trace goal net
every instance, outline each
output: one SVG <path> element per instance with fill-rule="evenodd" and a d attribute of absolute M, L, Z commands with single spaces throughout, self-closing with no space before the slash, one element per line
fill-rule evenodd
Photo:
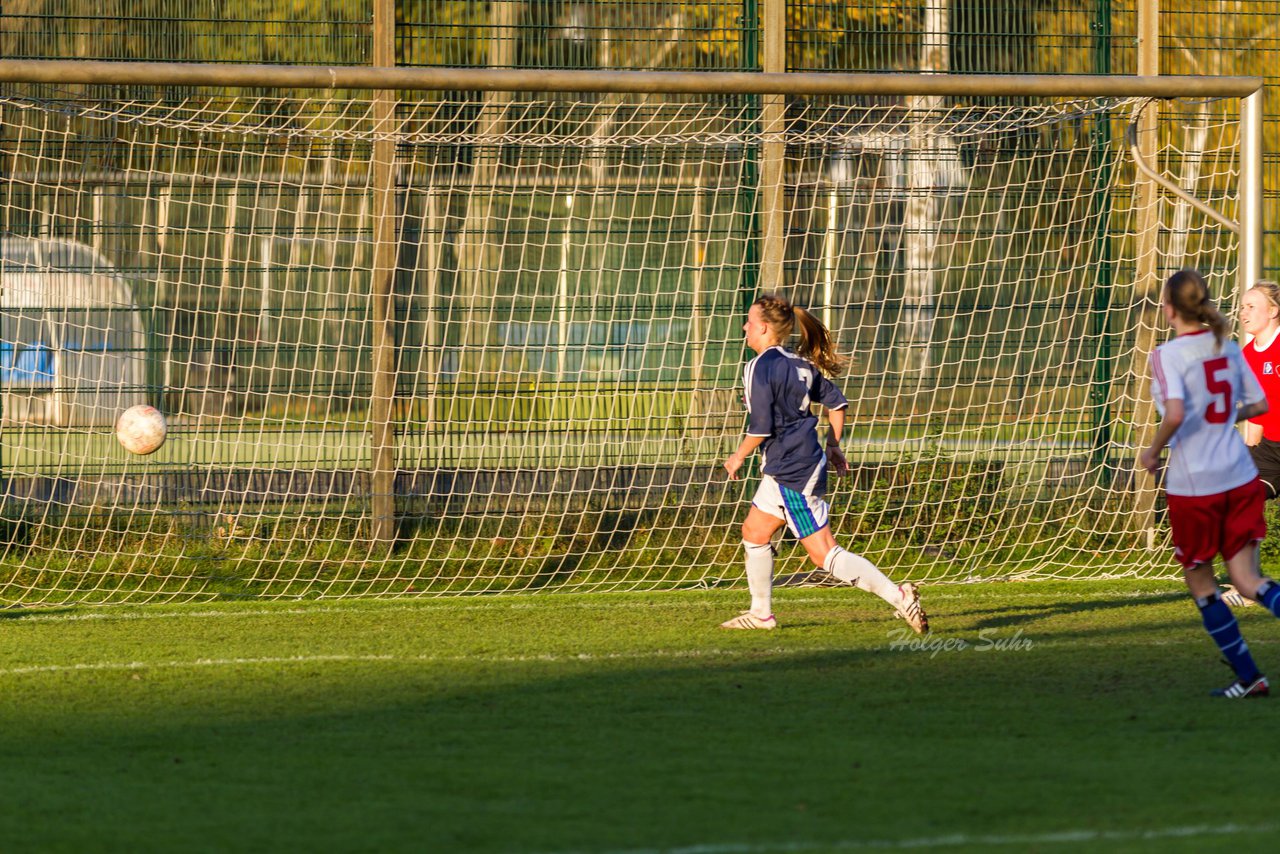
<path fill-rule="evenodd" d="M 1145 353 L 1159 334 L 1155 291 L 1137 284 L 1139 230 L 1158 222 L 1158 273 L 1197 266 L 1230 312 L 1236 286 L 1237 236 L 1166 195 L 1140 208 L 1123 132 L 1146 102 L 1132 99 L 792 97 L 781 138 L 764 130 L 758 96 L 423 94 L 380 114 L 370 93 L 243 95 L 186 90 L 130 99 L 12 85 L 0 97 L 2 483 L 0 602 L 26 604 L 210 597 L 392 595 L 568 589 L 655 589 L 740 583 L 739 529 L 759 472 L 729 483 L 720 465 L 742 436 L 743 315 L 757 293 L 780 291 L 820 316 L 852 363 L 847 377 L 849 479 L 830 481 L 836 538 L 902 578 L 929 581 L 1168 572 L 1167 554 L 1148 550 L 1135 438 L 1149 423 Z M 1160 101 L 1157 167 L 1187 191 L 1234 217 L 1237 202 L 1239 101 Z M 151 457 L 130 456 L 113 438 L 114 414 L 138 401 L 154 404 L 168 417 L 168 441 Z M 762 198 L 768 142 L 783 142 L 781 233 L 766 233 Z M 379 217 L 392 217 L 395 250 L 378 259 Z M 779 576 L 812 570 L 784 541 Z M 391 186 L 378 187 L 377 151 L 394 152 Z M 762 281 L 771 244 L 783 253 L 778 281 Z M 390 511 L 392 540 L 372 533 Z M 375 359 L 380 331 L 393 358 Z"/>

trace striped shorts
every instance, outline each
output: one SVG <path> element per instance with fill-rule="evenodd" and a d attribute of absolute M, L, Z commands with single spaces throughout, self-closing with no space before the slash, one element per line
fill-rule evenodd
<path fill-rule="evenodd" d="M 752 502 L 753 506 L 770 515 L 784 520 L 792 534 L 799 539 L 803 539 L 819 531 L 828 524 L 828 506 L 823 497 L 804 494 L 781 485 L 772 476 L 764 475 Z"/>

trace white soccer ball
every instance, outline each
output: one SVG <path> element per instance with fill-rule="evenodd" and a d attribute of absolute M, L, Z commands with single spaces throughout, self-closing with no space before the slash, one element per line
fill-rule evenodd
<path fill-rule="evenodd" d="M 142 404 L 130 407 L 121 414 L 117 420 L 115 430 L 118 441 L 126 450 L 138 455 L 145 455 L 153 453 L 164 443 L 167 431 L 166 421 L 162 413 L 153 406 Z"/>

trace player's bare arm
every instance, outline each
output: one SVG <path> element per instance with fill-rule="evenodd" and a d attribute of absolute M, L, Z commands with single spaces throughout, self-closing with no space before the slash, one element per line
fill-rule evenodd
<path fill-rule="evenodd" d="M 1165 407 L 1166 413 L 1153 439 L 1152 444 L 1139 455 L 1139 464 L 1149 472 L 1154 474 L 1158 469 L 1161 452 L 1182 424 L 1185 416 L 1184 402 L 1176 398 L 1165 401 Z"/>
<path fill-rule="evenodd" d="M 746 460 L 759 446 L 767 437 L 746 435 L 743 438 L 739 446 L 723 465 L 728 474 L 730 480 L 740 480 L 738 472 Z"/>
<path fill-rule="evenodd" d="M 845 421 L 845 408 L 827 410 L 827 416 L 829 424 L 825 451 L 829 464 L 836 474 L 842 476 L 848 473 L 849 465 L 841 447 L 840 443 Z"/>
<path fill-rule="evenodd" d="M 1259 444 L 1263 437 L 1263 429 L 1260 425 L 1252 423 L 1246 423 L 1244 430 L 1243 437 L 1246 445 L 1253 447 Z M 1251 416 L 1243 416 L 1246 418 Z"/>

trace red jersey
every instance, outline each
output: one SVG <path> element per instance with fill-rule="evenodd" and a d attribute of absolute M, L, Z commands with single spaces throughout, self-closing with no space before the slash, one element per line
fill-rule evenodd
<path fill-rule="evenodd" d="M 1280 442 L 1280 334 L 1277 334 L 1266 349 L 1260 350 L 1255 346 L 1260 342 L 1256 339 L 1243 347 L 1244 356 L 1252 371 L 1261 386 L 1270 406 L 1269 411 L 1248 421 L 1262 426 L 1264 439 Z"/>

